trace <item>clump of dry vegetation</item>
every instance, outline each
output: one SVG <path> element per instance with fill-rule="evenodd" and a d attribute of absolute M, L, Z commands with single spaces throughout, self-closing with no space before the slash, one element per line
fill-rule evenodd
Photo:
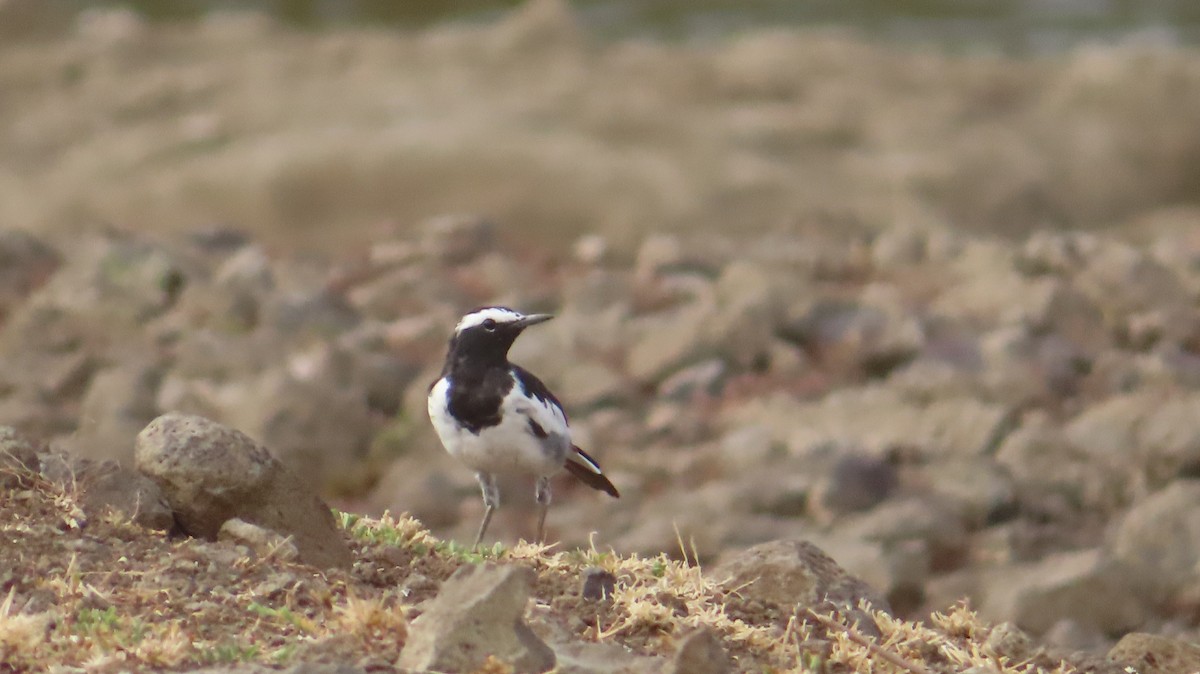
<path fill-rule="evenodd" d="M 539 574 L 533 593 L 542 610 L 530 612 L 534 630 L 550 621 L 567 626 L 576 639 L 617 644 L 646 655 L 671 655 L 678 637 L 692 627 L 706 626 L 719 635 L 740 671 L 793 672 L 825 671 L 944 672 L 982 666 L 998 672 L 1074 671 L 1072 664 L 1050 661 L 1043 653 L 1017 661 L 989 638 L 992 630 L 963 605 L 922 625 L 875 613 L 880 635 L 870 638 L 835 612 L 819 614 L 800 609 L 768 610 L 743 604 L 736 590 L 724 587 L 698 567 L 662 556 L 646 558 L 588 549 L 563 551 L 526 543 L 477 551 L 432 537 L 417 521 L 407 517 L 372 519 L 342 513 L 341 522 L 353 544 L 356 560 L 353 570 L 324 572 L 230 544 L 169 537 L 165 532 L 142 529 L 119 513 L 89 519 L 79 507 L 74 494 L 33 474 L 17 488 L 0 491 L 0 671 L 34 671 L 58 664 L 102 672 L 133 668 L 184 669 L 218 663 L 247 662 L 275 665 L 303 662 L 347 662 L 382 670 L 392 667 L 405 641 L 409 621 L 420 613 L 419 603 L 435 594 L 439 583 L 460 566 L 489 560 L 530 566 Z M 586 569 L 599 567 L 616 576 L 614 595 L 601 601 L 580 597 L 580 578 Z M 483 669 L 504 672 L 503 663 L 491 661 Z"/>

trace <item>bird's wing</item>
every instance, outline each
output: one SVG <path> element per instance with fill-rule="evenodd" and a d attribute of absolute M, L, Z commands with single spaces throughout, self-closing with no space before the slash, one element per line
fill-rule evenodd
<path fill-rule="evenodd" d="M 603 473 L 598 463 L 579 447 L 573 445 L 564 466 L 567 471 L 586 485 L 600 491 L 604 491 L 615 498 L 619 498 L 620 494 L 616 487 Z"/>
<path fill-rule="evenodd" d="M 547 434 L 552 438 L 559 435 L 569 443 L 570 437 L 567 416 L 561 404 L 544 383 L 533 374 L 518 366 L 513 366 L 514 377 L 521 389 L 532 401 L 528 412 L 531 423 L 537 425 L 531 429 L 542 438 Z M 619 497 L 619 491 L 604 474 L 598 463 L 579 447 L 571 444 L 566 456 L 565 469 L 582 482 L 590 487 L 607 493 L 614 497 Z M 543 433 L 537 433 L 540 427 Z"/>
<path fill-rule="evenodd" d="M 513 365 L 512 372 L 514 377 L 522 392 L 533 401 L 534 421 L 542 425 L 547 432 L 560 434 L 569 438 L 568 419 L 561 403 L 538 377 L 523 368 Z"/>

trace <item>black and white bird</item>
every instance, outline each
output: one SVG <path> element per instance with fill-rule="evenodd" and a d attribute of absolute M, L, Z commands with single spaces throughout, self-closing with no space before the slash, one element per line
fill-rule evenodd
<path fill-rule="evenodd" d="M 476 471 L 486 509 L 474 545 L 478 546 L 500 501 L 496 474 L 517 473 L 536 476 L 535 498 L 540 507 L 536 541 L 542 542 L 546 514 L 551 500 L 550 477 L 564 469 L 588 486 L 619 498 L 619 492 L 589 455 L 572 442 L 567 417 L 560 402 L 535 375 L 508 360 L 508 350 L 525 328 L 552 319 L 548 314 L 524 315 L 507 307 L 479 307 L 461 318 L 449 342 L 448 353 L 439 379 L 430 387 L 427 412 L 446 451 Z"/>

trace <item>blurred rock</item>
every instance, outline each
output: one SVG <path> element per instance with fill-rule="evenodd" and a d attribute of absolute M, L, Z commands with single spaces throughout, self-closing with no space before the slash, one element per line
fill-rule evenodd
<path fill-rule="evenodd" d="M 59 254 L 49 246 L 30 234 L 20 230 L 2 229 L 0 233 L 0 326 L 18 304 L 53 275 L 61 261 Z M 0 15 L 4 14 L 4 9 L 0 9 Z"/>
<path fill-rule="evenodd" d="M 372 429 L 366 393 L 356 382 L 348 386 L 340 385 L 330 369 L 318 365 L 320 376 L 295 377 L 291 371 L 276 370 L 267 373 L 241 390 L 241 395 L 226 399 L 222 417 L 271 448 L 295 476 L 312 489 L 335 492 L 354 489 L 365 482 L 366 461 Z"/>
<path fill-rule="evenodd" d="M 471 215 L 444 215 L 427 220 L 420 225 L 420 246 L 426 255 L 444 264 L 456 265 L 468 262 L 485 252 L 490 248 L 494 240 L 494 224 L 486 219 Z"/>
<path fill-rule="evenodd" d="M 683 367 L 713 355 L 705 343 L 706 326 L 714 317 L 714 308 L 701 304 L 691 304 L 640 319 L 636 335 L 628 351 L 626 367 L 629 374 L 639 383 L 652 384 L 660 382 L 669 375 Z"/>
<path fill-rule="evenodd" d="M 683 263 L 685 257 L 680 240 L 674 236 L 663 234 L 654 234 L 647 237 L 639 247 L 633 267 L 634 278 L 644 283 L 666 271 L 670 271 Z"/>
<path fill-rule="evenodd" d="M 260 247 L 246 244 L 234 252 L 216 269 L 211 288 L 196 299 L 203 309 L 208 312 L 215 328 L 237 334 L 250 332 L 259 326 L 267 303 L 272 301 L 277 285 L 271 262 Z"/>
<path fill-rule="evenodd" d="M 444 582 L 436 597 L 427 604 L 421 616 L 414 621 L 396 666 L 415 670 L 468 671 L 480 667 L 490 654 L 509 664 L 519 673 L 546 672 L 555 666 L 555 653 L 529 629 L 524 620 L 525 609 L 534 575 L 530 568 L 511 565 L 480 564 L 463 566 Z"/>
<path fill-rule="evenodd" d="M 1132 632 L 1123 636 L 1119 642 L 1108 651 L 1108 658 L 1133 671 L 1160 674 L 1190 674 L 1200 670 L 1200 647 L 1190 642 L 1142 632 Z"/>
<path fill-rule="evenodd" d="M 1129 585 L 1150 603 L 1167 602 L 1200 583 L 1200 480 L 1180 480 L 1136 503 L 1114 523 L 1107 545 L 1113 558 L 1129 570 Z"/>
<path fill-rule="evenodd" d="M 1100 463 L 1117 467 L 1127 475 L 1141 473 L 1154 489 L 1181 475 L 1195 475 L 1200 469 L 1200 431 L 1195 422 L 1196 409 L 1200 409 L 1200 394 L 1179 394 L 1169 391 L 1151 391 L 1116 396 L 1092 406 L 1065 426 L 1065 437 L 1075 446 Z"/>
<path fill-rule="evenodd" d="M 1102 551 L 1094 549 L 1054 554 L 1034 563 L 1018 565 L 989 572 L 985 581 L 986 592 L 979 609 L 981 615 L 991 621 L 1009 621 L 1035 634 L 1045 633 L 1061 620 L 1072 620 L 1084 628 L 1108 635 L 1118 634 L 1141 623 L 1147 617 L 1142 595 L 1132 590 L 1128 583 L 1130 576 L 1117 562 L 1107 557 Z"/>
<path fill-rule="evenodd" d="M 664 657 L 638 655 L 619 645 L 581 641 L 571 641 L 551 644 L 556 656 L 556 671 L 565 674 L 661 674 L 667 662 Z"/>
<path fill-rule="evenodd" d="M 922 496 L 892 499 L 881 504 L 869 512 L 846 518 L 837 527 L 839 532 L 856 539 L 883 544 L 885 549 L 906 541 L 920 541 L 936 559 L 949 560 L 962 557 L 967 542 L 965 528 L 952 512 L 947 512 L 936 500 Z"/>
<path fill-rule="evenodd" d="M 1053 625 L 1044 633 L 1043 638 L 1048 646 L 1070 652 L 1103 650 L 1106 645 L 1106 637 L 1093 626 L 1085 626 L 1072 619 L 1061 619 Z"/>
<path fill-rule="evenodd" d="M 880 593 L 846 571 L 820 549 L 811 543 L 799 540 L 780 540 L 752 547 L 723 562 L 713 572 L 713 577 L 721 579 L 722 585 L 728 588 L 737 588 L 741 596 L 763 602 L 782 602 L 789 606 L 819 610 L 822 605 L 827 603 L 859 619 L 862 625 L 874 625 L 873 618 L 857 609 L 860 601 L 866 601 L 876 610 L 890 612 L 890 606 Z"/>
<path fill-rule="evenodd" d="M 436 454 L 401 458 L 393 462 L 380 478 L 379 484 L 368 498 L 373 511 L 408 512 L 432 530 L 455 526 L 462 517 L 460 511 L 464 500 L 478 496 L 478 486 L 471 473 L 438 447 L 429 446 L 429 450 Z"/>
<path fill-rule="evenodd" d="M 970 529 L 979 529 L 991 524 L 1013 518 L 1017 515 L 1017 496 L 1012 477 L 1009 472 L 992 460 L 985 458 L 968 459 L 954 457 L 934 462 L 922 469 L 922 486 L 931 495 L 940 501 L 939 509 L 945 511 Z"/>
<path fill-rule="evenodd" d="M 625 403 L 631 394 L 625 379 L 613 369 L 602 363 L 585 361 L 577 363 L 572 367 L 566 369 L 555 386 L 556 390 L 572 391 L 569 407 L 572 411 L 585 411 L 601 406 Z"/>
<path fill-rule="evenodd" d="M 782 336 L 808 349 L 816 350 L 832 361 L 858 367 L 871 377 L 883 377 L 895 368 L 912 359 L 921 349 L 925 340 L 924 330 L 920 322 L 901 307 L 894 293 L 876 287 L 868 290 L 861 302 L 833 301 L 818 302 L 808 313 L 782 328 Z"/>
<path fill-rule="evenodd" d="M 36 448 L 33 443 L 10 426 L 0 426 L 0 489 L 17 488 L 26 483 L 39 469 Z"/>
<path fill-rule="evenodd" d="M 615 575 L 608 571 L 597 567 L 586 569 L 581 585 L 580 595 L 585 601 L 596 602 L 611 600 L 614 592 L 617 579 Z"/>
<path fill-rule="evenodd" d="M 1011 475 L 1016 484 L 1024 491 L 1044 497 L 1055 497 L 1101 510 L 1111 509 L 1124 501 L 1129 467 L 1125 457 L 1113 457 L 1080 448 L 1066 437 L 1062 429 L 1047 416 L 1040 413 L 1023 414 L 1021 425 L 1004 439 L 995 455 L 997 464 Z"/>
<path fill-rule="evenodd" d="M 296 546 L 286 537 L 274 531 L 250 523 L 238 518 L 231 518 L 222 524 L 217 535 L 217 540 L 231 542 L 249 548 L 257 557 L 271 559 L 278 559 L 286 561 L 296 561 L 300 559 Z"/>
<path fill-rule="evenodd" d="M 265 449 L 240 432 L 202 418 L 171 413 L 161 416 L 150 423 L 136 438 L 136 468 L 155 481 L 163 491 L 181 528 L 190 535 L 214 540 L 223 524 L 234 517 L 292 538 L 303 562 L 319 567 L 350 567 L 350 552 L 329 508 Z"/>
<path fill-rule="evenodd" d="M 923 404 L 918 400 L 910 400 L 888 386 L 866 385 L 858 387 L 838 389 L 816 401 L 803 403 L 784 395 L 761 396 L 724 411 L 719 420 L 725 428 L 757 422 L 767 427 L 799 455 L 830 443 L 858 446 L 871 455 L 881 455 L 893 447 L 914 447 L 924 456 L 972 456 L 991 452 L 1009 429 L 1011 412 L 1003 406 L 969 398 L 950 397 Z"/>
<path fill-rule="evenodd" d="M 717 396 L 725 379 L 728 368 L 723 360 L 711 359 L 679 370 L 658 385 L 658 397 L 685 403 L 698 395 L 709 396 Z"/>
<path fill-rule="evenodd" d="M 511 56 L 524 57 L 562 57 L 564 51 L 579 47 L 585 34 L 577 24 L 571 5 L 563 0 L 529 0 L 509 15 L 488 33 L 493 47 Z"/>
<path fill-rule="evenodd" d="M 683 637 L 670 664 L 662 670 L 664 674 L 727 674 L 734 671 L 733 665 L 716 635 L 708 628 L 697 628 Z"/>
<path fill-rule="evenodd" d="M 161 365 L 147 363 L 125 363 L 98 373 L 93 377 L 83 398 L 80 412 L 81 424 L 77 432 L 67 439 L 66 446 L 78 457 L 98 460 L 113 459 L 126 466 L 133 466 L 134 441 L 138 434 L 158 413 L 156 399 L 163 372 Z"/>
<path fill-rule="evenodd" d="M 812 500 L 814 509 L 829 515 L 836 515 L 867 510 L 887 499 L 898 483 L 896 467 L 885 458 L 876 457 L 858 452 L 851 451 L 842 454 L 836 459 L 830 471 L 815 485 Z"/>
<path fill-rule="evenodd" d="M 156 483 L 133 468 L 131 460 L 120 466 L 112 461 L 94 461 L 80 459 L 69 462 L 70 482 L 65 488 L 79 487 L 81 491 L 80 503 L 85 513 L 93 517 L 99 516 L 110 510 L 117 510 L 123 513 L 131 520 L 144 527 L 162 531 L 172 531 L 175 527 L 174 515 L 163 492 Z"/>
<path fill-rule="evenodd" d="M 714 285 L 716 305 L 714 313 L 702 326 L 724 359 L 742 369 L 765 369 L 776 329 L 782 318 L 783 306 L 779 295 L 785 293 L 795 294 L 798 290 L 795 286 L 780 287 L 783 276 L 754 263 L 736 260 L 724 266 Z"/>
<path fill-rule="evenodd" d="M 1100 305 L 1112 325 L 1121 318 L 1150 306 L 1173 308 L 1187 305 L 1190 301 L 1186 290 L 1172 272 L 1140 250 L 1122 242 L 1095 237 L 1090 239 L 1086 252 L 1087 265 L 1077 279 L 1079 289 Z"/>

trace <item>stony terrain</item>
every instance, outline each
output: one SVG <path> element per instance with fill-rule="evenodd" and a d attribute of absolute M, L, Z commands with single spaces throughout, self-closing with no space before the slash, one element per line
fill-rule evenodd
<path fill-rule="evenodd" d="M 0 563 L 0 671 L 189 671 L 357 674 L 364 672 L 527 672 L 721 674 L 735 671 L 794 672 L 898 671 L 914 674 L 941 672 L 1121 672 L 1124 665 L 1195 667 L 1195 647 L 1143 634 L 1127 636 L 1108 658 L 1050 651 L 1011 624 L 987 625 L 960 603 L 922 625 L 894 618 L 882 597 L 807 542 L 783 541 L 754 547 L 712 572 L 661 556 L 622 556 L 594 549 L 560 552 L 527 543 L 474 551 L 434 538 L 413 518 L 371 520 L 341 513 L 337 526 L 322 529 L 302 522 L 264 524 L 264 511 L 294 507 L 297 493 L 223 500 L 249 481 L 296 486 L 296 476 L 246 436 L 203 419 L 171 413 L 153 421 L 138 437 L 137 469 L 97 470 L 0 427 Z M 94 489 L 116 473 L 155 495 L 144 508 L 128 509 L 123 496 Z M 227 520 L 218 533 L 197 531 L 197 521 L 231 507 L 241 517 Z M 164 531 L 145 524 L 148 514 L 169 504 L 177 520 Z M 326 549 L 344 549 L 343 559 L 304 544 L 319 539 Z"/>
<path fill-rule="evenodd" d="M 471 474 L 442 455 L 424 417 L 424 397 L 460 308 L 491 300 L 556 313 L 557 319 L 522 336 L 514 355 L 568 394 L 579 441 L 604 463 L 624 494 L 615 502 L 563 481 L 549 523 L 561 550 L 608 550 L 650 558 L 663 551 L 709 567 L 771 540 L 808 540 L 878 591 L 897 616 L 918 618 L 967 598 L 985 621 L 1008 621 L 1060 648 L 1100 651 L 1131 629 L 1191 638 L 1196 632 L 1200 428 L 1193 421 L 1200 402 L 1199 240 L 1196 228 L 1139 246 L 1094 234 L 1038 233 L 1015 243 L 937 230 L 900 229 L 850 244 L 785 238 L 737 241 L 649 236 L 629 263 L 608 255 L 600 238 L 583 238 L 567 262 L 505 243 L 505 233 L 482 219 L 440 218 L 422 225 L 415 237 L 379 241 L 361 255 L 324 266 L 302 259 L 274 258 L 232 230 L 166 240 L 109 230 L 60 249 L 10 230 L 0 244 L 6 263 L 2 416 L 11 424 L 83 460 L 97 492 L 161 529 L 182 507 L 156 512 L 143 484 L 121 481 L 103 461 L 133 466 L 135 436 L 163 411 L 199 414 L 244 430 L 278 455 L 295 479 L 277 493 L 323 492 L 348 510 L 406 512 L 451 540 L 468 541 L 481 509 Z M 527 484 L 513 480 L 494 532 L 508 542 L 529 533 L 533 515 Z M 255 518 L 221 510 L 209 533 L 230 517 Z"/>
<path fill-rule="evenodd" d="M 438 448 L 423 403 L 453 325 L 465 310 L 490 302 L 558 315 L 520 338 L 513 355 L 563 395 L 581 446 L 601 461 L 623 493 L 617 502 L 560 480 L 548 524 L 559 558 L 515 543 L 534 528 L 532 484 L 511 480 L 493 528 L 508 560 L 534 567 L 532 628 L 550 646 L 598 641 L 629 613 L 601 625 L 576 610 L 586 568 L 623 568 L 641 581 L 670 569 L 691 615 L 741 617 L 776 641 L 766 650 L 743 651 L 729 622 L 672 619 L 652 630 L 615 633 L 634 654 L 671 658 L 685 628 L 705 623 L 739 664 L 820 668 L 822 648 L 779 659 L 788 617 L 710 589 L 707 569 L 731 569 L 753 546 L 815 544 L 885 601 L 896 618 L 919 620 L 968 598 L 976 637 L 1005 622 L 1033 636 L 1040 665 L 1077 650 L 1098 658 L 1128 632 L 1159 634 L 1117 647 L 1131 663 L 1144 643 L 1164 660 L 1200 637 L 1200 66 L 1196 53 L 1130 44 L 1025 61 L 896 50 L 832 33 L 754 32 L 715 46 L 591 42 L 561 3 L 544 1 L 488 26 L 445 26 L 402 36 L 359 29 L 300 34 L 256 16 L 216 15 L 196 25 L 151 26 L 122 11 L 86 13 L 68 31 L 0 42 L 0 419 L 2 443 L 31 437 L 40 457 L 4 496 L 4 554 L 46 550 L 0 563 L 0 628 L 48 630 L 52 650 L 88 634 L 96 651 L 54 655 L 72 666 L 113 655 L 182 669 L 215 659 L 294 663 L 291 637 L 330 637 L 355 620 L 387 626 L 380 643 L 346 645 L 396 665 L 400 629 L 470 555 L 452 542 L 470 540 L 482 509 L 473 477 Z M 288 480 L 238 472 L 239 503 L 196 514 L 160 495 L 151 462 L 135 473 L 139 433 L 170 412 L 199 415 L 245 433 L 277 458 Z M 99 576 L 73 581 L 72 553 L 103 576 L 124 544 L 147 575 L 207 567 L 238 602 L 213 613 L 210 637 L 203 622 L 177 623 L 176 654 L 138 655 L 79 622 L 133 620 L 149 598 L 108 599 Z M 308 579 L 302 561 L 331 567 L 303 606 L 239 598 L 278 564 Z M 267 621 L 282 631 L 240 656 L 237 636 Z M 950 667 L 941 655 L 893 649 L 907 666 Z M 343 512 L 399 519 L 328 522 L 315 493 Z M 572 637 L 557 640 L 536 614 L 548 605 Z M 233 544 L 163 537 L 172 529 Z M 519 594 L 520 575 L 490 578 Z"/>

